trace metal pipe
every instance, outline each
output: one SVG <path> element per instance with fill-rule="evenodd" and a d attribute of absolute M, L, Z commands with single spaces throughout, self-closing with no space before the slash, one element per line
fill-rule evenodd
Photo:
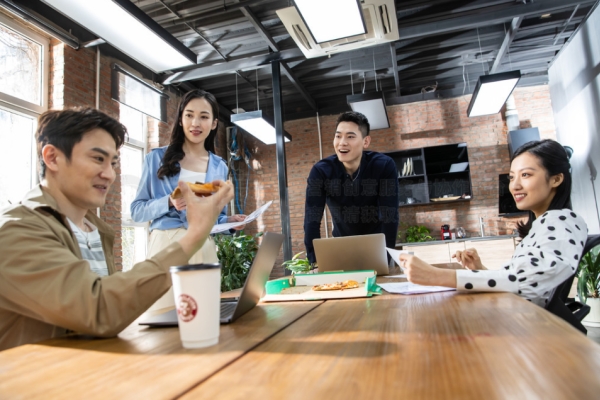
<path fill-rule="evenodd" d="M 319 150 L 320 160 L 323 159 L 322 144 L 320 121 L 319 113 L 317 111 L 316 115 L 318 131 L 319 145 Z M 323 214 L 324 218 L 325 236 L 327 238 L 329 238 L 328 220 L 326 210 L 324 210 Z"/>
<path fill-rule="evenodd" d="M 95 95 L 96 95 L 95 105 L 96 109 L 100 109 L 100 82 L 101 54 L 100 49 L 101 48 L 97 47 L 96 68 L 96 91 Z"/>
<path fill-rule="evenodd" d="M 280 212 L 282 233 L 284 237 L 283 248 L 283 261 L 292 260 L 291 230 L 288 197 L 287 176 L 285 150 L 282 111 L 282 93 L 281 82 L 280 63 L 276 60 L 272 65 L 273 99 L 274 114 L 276 137 L 276 154 L 278 174 L 278 181 L 280 200 Z M 290 272 L 286 268 L 286 273 Z"/>
<path fill-rule="evenodd" d="M 480 217 L 480 231 L 481 237 L 482 237 L 486 236 L 484 234 L 484 222 L 483 217 Z"/>

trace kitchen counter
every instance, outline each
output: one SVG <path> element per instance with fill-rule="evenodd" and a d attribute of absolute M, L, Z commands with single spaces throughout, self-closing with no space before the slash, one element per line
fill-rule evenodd
<path fill-rule="evenodd" d="M 504 239 L 511 238 L 517 238 L 519 235 L 501 235 L 497 236 L 472 237 L 449 240 L 438 240 L 422 242 L 404 243 L 396 243 L 395 246 L 397 248 L 401 246 L 412 246 L 429 245 L 451 243 L 457 243 L 469 241 L 487 241 Z"/>

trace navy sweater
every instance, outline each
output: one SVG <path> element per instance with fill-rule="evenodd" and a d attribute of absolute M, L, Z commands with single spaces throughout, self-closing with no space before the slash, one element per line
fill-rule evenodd
<path fill-rule="evenodd" d="M 333 236 L 338 237 L 379 233 L 385 233 L 387 247 L 394 248 L 397 234 L 399 218 L 398 213 L 398 172 L 394 160 L 383 154 L 364 150 L 359 169 L 351 176 L 347 173 L 343 164 L 336 155 L 325 158 L 314 165 L 308 177 L 306 195 L 304 227 L 307 256 L 312 263 L 316 261 L 312 240 L 320 237 L 320 227 L 325 205 L 329 208 L 334 227 Z"/>

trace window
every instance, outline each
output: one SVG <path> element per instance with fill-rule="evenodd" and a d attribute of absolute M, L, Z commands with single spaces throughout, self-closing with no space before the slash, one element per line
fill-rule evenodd
<path fill-rule="evenodd" d="M 130 206 L 136 195 L 142 173 L 144 158 L 146 151 L 149 126 L 154 127 L 159 120 L 166 122 L 166 103 L 168 96 L 116 64 L 113 64 L 111 90 L 113 99 L 120 103 L 120 121 L 128 128 L 128 136 L 127 141 L 120 151 L 121 179 L 122 231 L 123 271 L 131 269 L 135 263 L 146 259 L 148 228 L 148 223 L 137 223 L 132 220 L 130 213 Z"/>
<path fill-rule="evenodd" d="M 0 14 L 0 208 L 18 202 L 37 182 L 34 134 L 37 127 L 37 116 L 47 109 L 48 65 L 47 53 L 49 40 Z"/>
<path fill-rule="evenodd" d="M 121 182 L 122 226 L 122 249 L 123 253 L 122 260 L 124 272 L 131 269 L 135 263 L 146 259 L 147 229 L 148 223 L 136 223 L 131 219 L 130 206 L 136 195 L 141 176 L 146 147 L 147 127 L 147 118 L 144 114 L 125 105 L 120 104 L 120 121 L 128 128 L 128 140 L 120 150 Z"/>

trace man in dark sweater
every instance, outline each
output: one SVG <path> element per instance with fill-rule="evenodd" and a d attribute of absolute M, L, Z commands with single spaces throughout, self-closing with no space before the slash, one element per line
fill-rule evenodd
<path fill-rule="evenodd" d="M 395 162 L 389 157 L 383 154 L 366 150 L 371 142 L 369 122 L 363 114 L 356 112 L 346 112 L 338 117 L 333 145 L 336 154 L 321 160 L 313 166 L 307 181 L 304 227 L 307 256 L 311 264 L 316 261 L 312 239 L 320 238 L 321 221 L 326 203 L 333 220 L 333 237 L 384 233 L 386 238 L 386 246 L 394 248 L 399 221 L 398 210 L 398 172 Z"/>

